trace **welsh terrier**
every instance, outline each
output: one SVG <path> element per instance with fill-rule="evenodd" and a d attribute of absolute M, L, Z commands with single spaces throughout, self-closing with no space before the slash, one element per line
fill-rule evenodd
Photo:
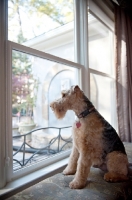
<path fill-rule="evenodd" d="M 101 115 L 95 108 L 89 100 L 84 94 L 82 90 L 77 85 L 72 87 L 68 90 L 62 91 L 62 98 L 56 100 L 50 104 L 50 106 L 54 112 L 57 118 L 59 119 L 63 118 L 68 110 L 73 110 L 77 116 L 77 120 L 74 122 L 72 130 L 73 130 L 73 146 L 68 165 L 63 172 L 64 175 L 71 175 L 75 174 L 75 177 L 71 183 L 70 181 L 69 187 L 74 189 L 78 189 L 83 188 L 86 184 L 88 175 L 90 171 L 90 167 L 93 166 L 97 167 L 105 171 L 104 180 L 111 182 L 117 182 L 124 181 L 128 180 L 128 161 L 124 146 L 120 139 L 115 130 Z"/>

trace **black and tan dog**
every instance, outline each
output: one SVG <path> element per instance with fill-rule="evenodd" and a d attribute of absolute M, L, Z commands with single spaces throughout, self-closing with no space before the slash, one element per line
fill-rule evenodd
<path fill-rule="evenodd" d="M 56 100 L 50 104 L 50 106 L 54 112 L 57 118 L 63 118 L 68 110 L 73 110 L 78 118 L 73 125 L 73 148 L 70 157 L 68 165 L 63 172 L 66 175 L 70 175 L 75 174 L 75 179 L 69 184 L 70 188 L 75 188 L 73 189 L 82 188 L 85 186 L 90 169 L 91 166 L 95 166 L 106 170 L 106 174 L 105 172 L 104 177 L 105 181 L 114 182 L 124 181 L 128 180 L 128 161 L 124 146 L 117 134 L 115 130 L 101 115 L 94 107 L 93 105 L 84 94 L 82 90 L 77 86 L 71 86 L 70 90 L 62 91 L 62 98 Z"/>

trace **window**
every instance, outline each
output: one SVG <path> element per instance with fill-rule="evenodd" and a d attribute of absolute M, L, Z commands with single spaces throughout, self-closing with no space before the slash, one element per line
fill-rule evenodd
<path fill-rule="evenodd" d="M 109 28 L 107 26 L 107 21 L 104 23 L 96 17 L 89 12 L 88 21 L 89 27 L 88 25 L 89 44 L 88 42 L 89 48 L 89 63 L 90 85 L 90 98 L 91 100 L 99 111 L 105 118 L 106 120 L 116 128 L 117 127 L 116 120 L 116 106 L 115 94 L 115 83 L 115 79 L 114 62 L 113 64 L 114 58 L 114 54 L 112 50 L 113 48 L 114 50 L 114 35 L 113 31 Z"/>
<path fill-rule="evenodd" d="M 49 1 L 51 0 L 42 1 L 44 0 L 38 1 L 39 0 L 31 1 L 32 0 L 24 1 L 8 0 L 8 39 L 11 41 L 42 51 L 70 60 L 74 61 L 74 5 L 73 0 L 67 0 L 69 1 L 63 0 L 64 1 L 55 0 Z"/>
<path fill-rule="evenodd" d="M 62 157 L 62 151 L 64 157 L 69 155 L 72 146 L 71 129 L 72 124 L 75 119 L 75 115 L 72 111 L 68 111 L 64 119 L 60 121 L 56 119 L 49 107 L 50 102 L 59 97 L 62 89 L 67 89 L 72 85 L 81 85 L 81 71 L 83 70 L 83 66 L 74 62 L 74 39 L 73 35 L 74 31 L 73 4 L 73 0 L 66 1 L 64 0 L 54 5 L 52 1 L 34 1 L 34 4 L 30 1 L 19 1 L 17 5 L 15 1 L 8 1 L 9 14 L 8 17 L 8 33 L 9 37 L 8 46 L 8 64 L 10 71 L 10 78 L 8 82 L 8 86 L 13 93 L 8 96 L 12 101 L 9 106 L 10 113 L 9 122 L 12 117 L 12 126 L 8 129 L 12 129 L 12 134 L 10 131 L 9 142 L 9 146 L 12 146 L 12 150 L 8 153 L 11 159 L 10 166 L 10 177 L 13 179 L 46 164 L 50 161 L 53 162 L 53 160 Z M 58 158 L 53 156 L 58 153 Z M 14 12 L 15 8 L 17 12 Z"/>
<path fill-rule="evenodd" d="M 7 48 L 1 43 L 3 50 L 0 57 L 4 64 L 1 64 L 4 73 L 4 78 L 0 75 L 2 84 L 6 90 L 2 91 L 1 105 L 3 105 L 2 109 L 4 114 L 1 118 L 4 122 L 1 125 L 3 131 L 1 131 L 1 148 L 5 150 L 0 152 L 1 165 L 0 172 L 1 187 L 8 181 L 10 181 L 51 163 L 69 156 L 71 145 L 71 126 L 74 119 L 74 112 L 68 112 L 65 118 L 60 122 L 53 116 L 49 108 L 49 104 L 54 98 L 58 98 L 62 89 L 66 89 L 73 84 L 78 84 L 89 97 L 102 114 L 113 124 L 112 116 L 116 117 L 115 110 L 111 105 L 114 101 L 115 96 L 114 83 L 114 67 L 112 63 L 113 57 L 111 53 L 113 50 L 113 23 L 109 16 L 102 19 L 104 13 L 96 3 L 96 1 L 91 1 L 87 10 L 87 0 L 80 1 L 76 0 L 62 1 L 55 4 L 51 1 L 19 1 L 17 5 L 15 1 L 6 1 L 2 0 L 0 10 L 3 18 L 0 18 L 0 23 L 2 30 L 6 30 L 6 26 L 7 18 L 5 10 L 9 7 L 9 19 L 8 17 L 9 36 L 8 41 L 3 31 L 0 41 L 7 40 Z M 103 65 L 98 54 L 98 48 L 101 49 L 100 53 L 105 54 L 105 63 L 108 59 L 110 64 Z M 29 121 L 32 126 L 31 132 L 24 129 L 23 124 Z M 105 96 L 102 103 L 102 97 L 105 90 Z M 107 52 L 105 49 L 107 43 Z M 8 50 L 8 54 L 4 53 Z M 6 65 L 6 72 L 4 70 Z M 32 135 L 32 138 L 28 137 Z"/>
<path fill-rule="evenodd" d="M 68 61 L 62 59 L 58 60 L 58 58 L 46 54 L 42 52 L 41 54 L 36 50 L 34 51 L 28 47 L 20 46 L 13 42 L 9 42 L 10 57 L 12 58 L 12 62 L 10 62 L 10 68 L 12 72 L 12 79 L 10 85 L 12 85 L 12 129 L 12 135 L 10 139 L 12 141 L 13 139 L 13 175 L 11 175 L 15 177 L 19 174 L 24 172 L 24 169 L 27 172 L 29 166 L 34 167 L 42 161 L 45 163 L 47 162 L 47 158 L 53 157 L 53 155 L 57 153 L 66 151 L 70 149 L 72 145 L 71 138 L 71 126 L 75 118 L 73 111 L 68 111 L 64 119 L 60 121 L 55 118 L 49 107 L 49 103 L 60 96 L 62 89 L 68 89 L 72 85 L 79 84 L 79 70 L 81 69 L 81 65 Z M 33 130 L 34 129 L 36 130 L 26 136 L 26 134 Z M 12 156 L 12 151 L 10 156 Z M 69 150 L 67 153 L 69 154 Z"/>

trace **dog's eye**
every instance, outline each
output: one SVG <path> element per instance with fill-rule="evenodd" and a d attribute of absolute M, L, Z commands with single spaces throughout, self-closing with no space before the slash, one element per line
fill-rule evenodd
<path fill-rule="evenodd" d="M 63 93 L 62 96 L 62 98 L 66 96 L 67 95 Z"/>

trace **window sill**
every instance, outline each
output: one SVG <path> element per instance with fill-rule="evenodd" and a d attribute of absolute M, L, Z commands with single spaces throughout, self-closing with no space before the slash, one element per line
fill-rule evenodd
<path fill-rule="evenodd" d="M 27 175 L 16 180 L 12 181 L 8 183 L 7 184 L 3 189 L 0 189 L 0 199 L 3 200 L 27 188 L 28 187 L 29 187 L 55 174 L 60 172 L 64 169 L 68 162 L 68 158 L 66 158 L 62 160 L 48 166 L 31 173 Z"/>

